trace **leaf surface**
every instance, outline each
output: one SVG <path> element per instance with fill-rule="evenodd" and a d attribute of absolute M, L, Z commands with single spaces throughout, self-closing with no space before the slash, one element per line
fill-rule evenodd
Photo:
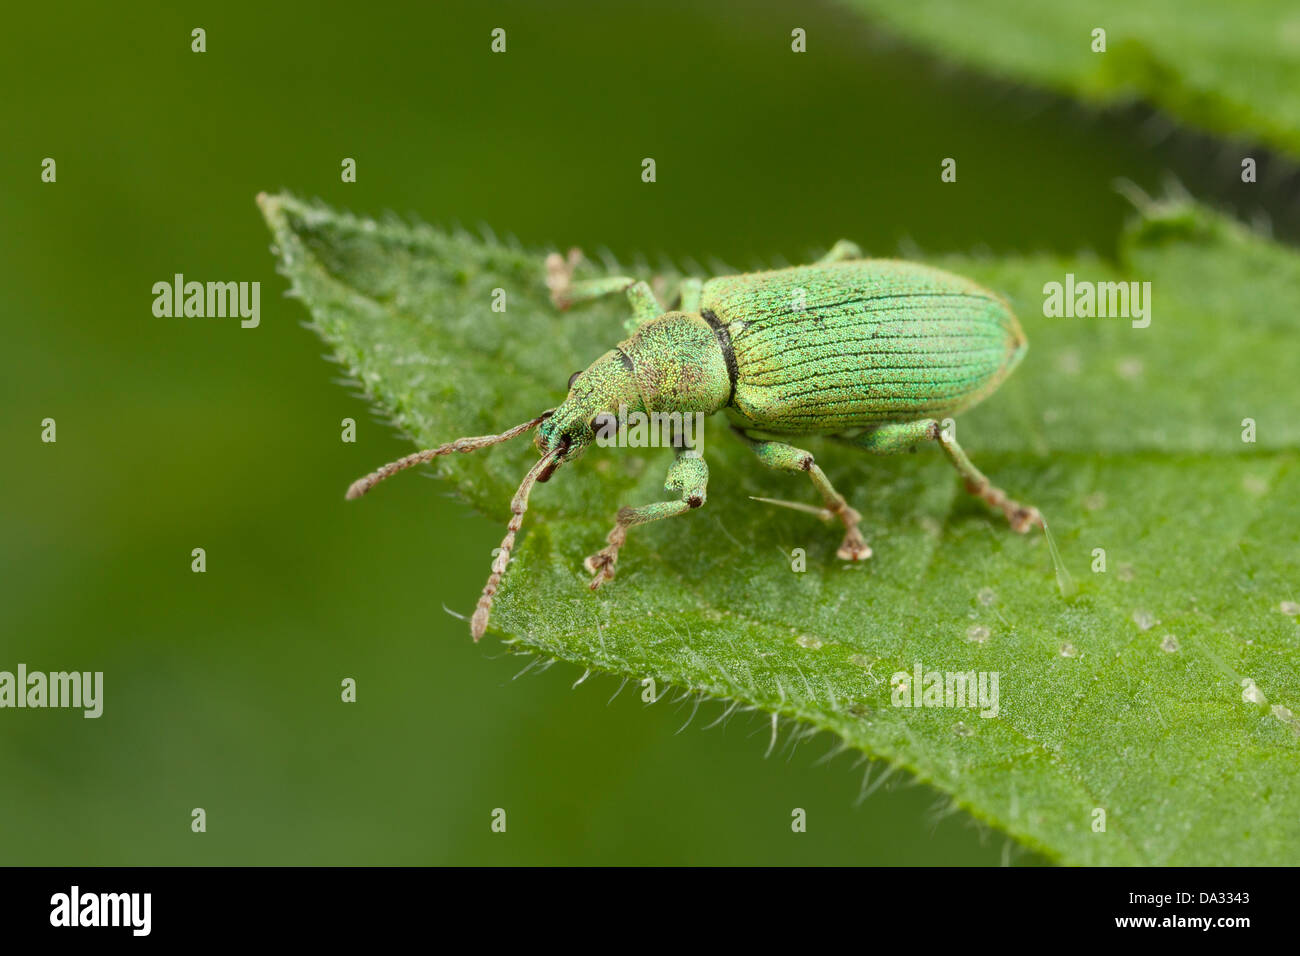
<path fill-rule="evenodd" d="M 1300 695 L 1297 575 L 1300 516 L 1294 331 L 1300 304 L 1300 257 L 1190 202 L 1170 201 L 1146 207 L 1122 240 L 1120 263 L 1049 257 L 932 260 L 1009 296 L 1032 344 L 1012 379 L 957 424 L 963 446 L 994 481 L 1047 515 L 1078 589 L 1069 600 L 1058 593 L 1044 536 L 1019 536 L 968 494 L 936 449 L 884 459 L 811 438 L 805 444 L 863 517 L 874 558 L 853 567 L 834 558 L 840 534 L 808 515 L 762 505 L 749 496 L 817 501 L 809 482 L 764 469 L 716 417 L 706 426 L 704 451 L 711 470 L 708 505 L 687 516 L 632 529 L 614 581 L 592 594 L 582 558 L 601 547 L 618 506 L 662 500 L 669 451 L 596 448 L 537 490 L 491 624 L 512 646 L 602 672 L 682 687 L 786 720 L 824 730 L 950 794 L 958 806 L 1056 860 L 1079 864 L 1300 863 Z M 281 196 L 261 198 L 286 277 L 344 366 L 419 447 L 502 430 L 560 402 L 568 378 L 622 338 L 626 303 L 619 297 L 559 315 L 547 301 L 541 252 L 392 220 L 374 223 Z M 473 455 L 439 459 L 434 467 L 471 503 L 504 525 L 513 488 L 537 455 L 523 440 Z M 1151 325 L 1134 329 L 1129 319 L 1044 317 L 1044 285 L 1075 280 L 1150 282 Z M 981 717 L 979 707 L 895 707 L 895 677 L 918 672 L 998 674 L 997 716 Z M 477 594 L 420 594 L 412 600 L 470 611 Z M 505 290 L 506 311 L 492 311 L 494 290 Z M 1255 442 L 1243 441 L 1243 419 L 1255 421 Z M 796 548 L 806 554 L 806 572 L 792 570 Z"/>
<path fill-rule="evenodd" d="M 1293 156 L 1300 155 L 1300 99 L 1295 95 L 1300 47 L 1300 8 L 1288 0 L 1258 0 L 1233 8 L 1171 0 L 1057 0 L 1047 4 L 1032 0 L 983 0 L 979 3 L 954 3 L 949 0 L 843 0 L 850 7 L 902 37 L 947 59 L 1015 80 L 1049 88 L 1098 104 L 1142 98 L 1189 125 L 1251 141 L 1260 140 Z M 1106 52 L 1093 52 L 1093 30 L 1106 30 Z"/>

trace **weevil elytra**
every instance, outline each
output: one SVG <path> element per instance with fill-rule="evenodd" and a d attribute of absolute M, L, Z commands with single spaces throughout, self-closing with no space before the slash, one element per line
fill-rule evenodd
<path fill-rule="evenodd" d="M 497 435 L 464 438 L 408 456 L 354 482 L 346 497 L 359 497 L 388 475 L 447 453 L 476 451 L 538 428 L 535 444 L 542 456 L 525 476 L 511 502 L 511 520 L 470 623 L 475 641 L 485 632 L 494 595 L 505 572 L 534 484 L 547 481 L 559 466 L 577 460 L 593 442 L 600 419 L 624 409 L 641 413 L 726 413 L 732 429 L 768 468 L 808 475 L 823 499 L 824 507 L 776 501 L 844 524 L 840 559 L 862 561 L 872 553 L 859 528 L 861 516 L 832 485 L 811 453 L 780 439 L 788 436 L 825 434 L 877 454 L 899 453 L 931 440 L 939 445 L 972 493 L 1003 512 L 1015 532 L 1046 526 L 1038 509 L 1011 500 L 973 465 L 942 421 L 974 405 L 995 390 L 1022 359 L 1028 343 L 1006 300 L 966 279 L 929 266 L 904 261 L 863 259 L 856 245 L 843 240 L 814 265 L 700 280 L 682 280 L 678 308 L 665 311 L 647 283 L 623 276 L 573 282 L 579 253 L 547 258 L 547 286 L 560 309 L 607 295 L 625 293 L 633 311 L 624 328 L 629 336 L 570 379 L 567 397 L 555 408 Z M 585 560 L 593 590 L 611 578 L 629 527 L 696 510 L 705 503 L 708 470 L 704 460 L 678 451 L 664 483 L 673 500 L 620 509 L 605 547 Z"/>

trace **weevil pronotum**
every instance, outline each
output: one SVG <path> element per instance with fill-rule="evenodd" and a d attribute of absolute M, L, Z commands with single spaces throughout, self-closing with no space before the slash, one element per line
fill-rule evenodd
<path fill-rule="evenodd" d="M 832 485 L 811 453 L 779 439 L 783 436 L 827 435 L 880 455 L 902 452 L 935 441 L 963 478 L 968 490 L 1002 512 L 1017 533 L 1045 524 L 1039 510 L 1012 500 L 973 465 L 942 420 L 983 400 L 1009 375 L 1027 351 L 1026 337 L 1006 301 L 969 280 L 929 266 L 904 261 L 863 259 L 856 245 L 843 240 L 814 265 L 681 282 L 677 309 L 664 310 L 647 282 L 621 276 L 576 282 L 571 278 L 581 255 L 547 257 L 547 281 L 554 304 L 561 309 L 607 295 L 625 293 L 633 310 L 624 327 L 629 336 L 570 379 L 563 403 L 498 435 L 464 438 L 396 460 L 352 484 L 346 497 L 356 498 L 393 473 L 448 453 L 476 451 L 539 428 L 535 443 L 541 454 L 511 500 L 512 517 L 470 624 L 475 641 L 482 636 L 535 483 L 547 481 L 560 465 L 577 460 L 593 442 L 600 419 L 624 409 L 642 413 L 726 413 L 731 427 L 768 468 L 809 475 L 825 507 L 774 501 L 843 523 L 845 533 L 837 557 L 858 562 L 872 553 L 859 528 L 861 516 Z M 605 547 L 585 560 L 593 590 L 611 578 L 630 527 L 692 511 L 705 503 L 708 469 L 704 460 L 679 450 L 664 483 L 673 500 L 620 509 Z"/>

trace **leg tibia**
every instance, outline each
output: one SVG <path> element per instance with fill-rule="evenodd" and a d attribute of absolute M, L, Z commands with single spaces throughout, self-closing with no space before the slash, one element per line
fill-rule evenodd
<path fill-rule="evenodd" d="M 1034 526 L 1044 526 L 1044 520 L 1036 507 L 1023 505 L 1012 499 L 1001 489 L 993 485 L 990 481 L 969 459 L 956 440 L 945 432 L 941 432 L 939 440 L 942 449 L 964 480 L 967 491 L 993 507 L 1002 510 L 1013 530 L 1019 533 L 1024 533 Z"/>
<path fill-rule="evenodd" d="M 680 495 L 679 500 L 654 503 L 637 508 L 624 507 L 619 510 L 614 527 L 607 537 L 607 547 L 587 558 L 583 565 L 594 576 L 590 586 L 595 591 L 604 581 L 612 579 L 619 551 L 626 541 L 627 530 L 634 526 L 679 515 L 702 506 L 706 499 L 708 469 L 703 459 L 679 456 L 670 467 L 665 484 L 666 491 Z"/>
<path fill-rule="evenodd" d="M 967 490 L 991 506 L 1003 511 L 1013 530 L 1023 533 L 1033 526 L 1043 526 L 1043 519 L 1037 508 L 1020 504 L 994 485 L 970 460 L 955 438 L 951 421 L 947 427 L 932 418 L 911 422 L 882 425 L 852 439 L 853 443 L 875 454 L 893 454 L 909 450 L 924 441 L 936 441 L 963 479 Z"/>
<path fill-rule="evenodd" d="M 827 510 L 840 519 L 846 530 L 844 539 L 837 553 L 840 558 L 846 560 L 860 560 L 870 557 L 872 552 L 862 535 L 859 526 L 861 517 L 835 488 L 815 461 L 811 453 L 781 442 L 771 441 L 756 441 L 741 433 L 749 443 L 761 462 L 771 468 L 792 473 L 806 472 L 823 498 Z"/>

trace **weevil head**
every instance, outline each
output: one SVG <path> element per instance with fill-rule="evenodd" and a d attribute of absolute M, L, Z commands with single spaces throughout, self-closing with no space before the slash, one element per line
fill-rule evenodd
<path fill-rule="evenodd" d="M 568 396 L 539 428 L 535 440 L 536 447 L 543 455 L 558 450 L 560 454 L 553 466 L 537 479 L 544 483 L 559 465 L 576 460 L 595 439 L 597 430 L 606 416 L 617 416 L 622 411 L 644 411 L 643 404 L 635 381 L 631 362 L 623 351 L 612 349 L 585 369 L 570 376 Z"/>

